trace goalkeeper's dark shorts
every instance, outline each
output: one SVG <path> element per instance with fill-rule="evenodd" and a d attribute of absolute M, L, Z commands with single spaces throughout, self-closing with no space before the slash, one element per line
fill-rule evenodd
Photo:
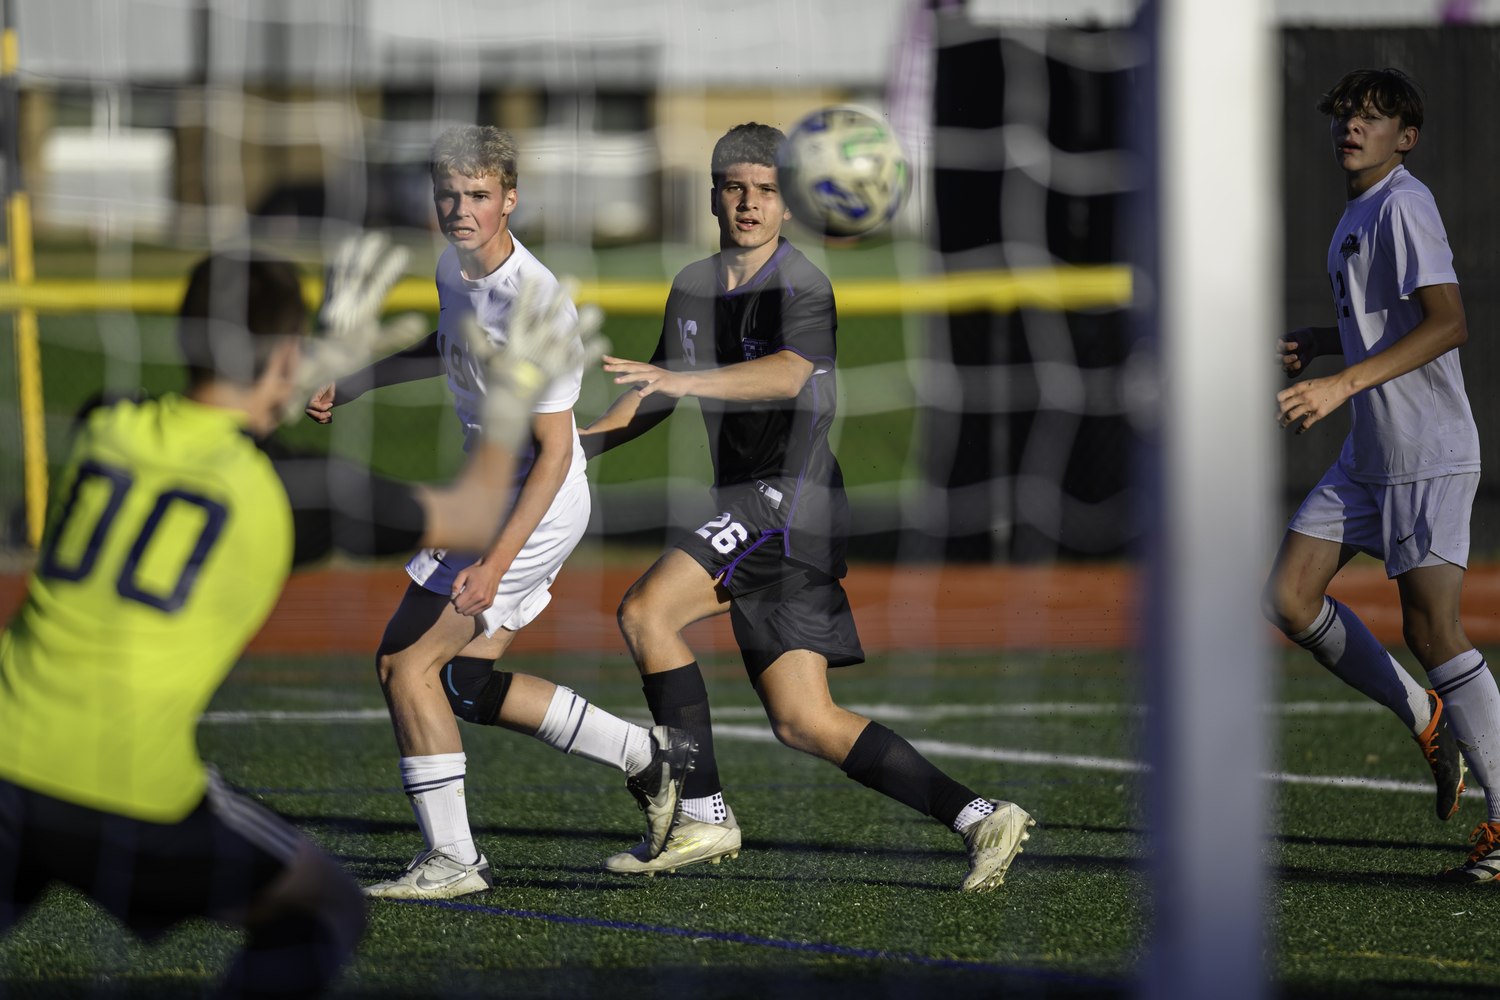
<path fill-rule="evenodd" d="M 210 770 L 208 789 L 199 805 L 179 823 L 158 824 L 66 802 L 0 779 L 0 933 L 18 921 L 52 881 L 66 883 L 91 897 L 132 930 L 149 939 L 188 917 L 243 919 L 244 912 L 287 867 L 306 838 L 284 820 L 249 799 L 233 792 Z"/>

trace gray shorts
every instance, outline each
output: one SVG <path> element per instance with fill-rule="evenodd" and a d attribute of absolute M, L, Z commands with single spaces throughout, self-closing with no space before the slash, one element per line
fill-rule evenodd
<path fill-rule="evenodd" d="M 1471 509 L 1480 473 L 1463 473 L 1390 486 L 1352 480 L 1341 462 L 1336 462 L 1304 501 L 1289 525 L 1290 531 L 1347 545 L 1383 560 L 1391 579 L 1413 568 L 1447 562 L 1466 568 L 1469 554 Z"/>

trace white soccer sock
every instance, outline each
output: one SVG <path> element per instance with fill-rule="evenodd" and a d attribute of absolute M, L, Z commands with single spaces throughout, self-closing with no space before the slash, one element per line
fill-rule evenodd
<path fill-rule="evenodd" d="M 1486 792 L 1489 822 L 1500 822 L 1500 760 L 1500 689 L 1481 654 L 1471 649 L 1432 669 L 1427 674 L 1443 704 L 1448 725 L 1476 779 Z"/>
<path fill-rule="evenodd" d="M 956 818 L 952 825 L 955 832 L 961 832 L 971 824 L 995 812 L 995 806 L 989 801 L 983 798 L 977 798 L 966 805 Z"/>
<path fill-rule="evenodd" d="M 684 798 L 681 803 L 681 815 L 699 822 L 722 825 L 727 819 L 728 812 L 721 791 L 711 795 L 695 798 Z"/>
<path fill-rule="evenodd" d="M 1317 661 L 1351 686 L 1390 709 L 1417 735 L 1425 730 L 1431 720 L 1430 700 L 1426 692 L 1384 648 L 1352 611 L 1326 594 L 1323 609 L 1309 627 L 1288 638 L 1312 653 Z"/>
<path fill-rule="evenodd" d="M 404 789 L 410 800 L 418 823 L 428 848 L 437 850 L 463 864 L 473 864 L 479 856 L 471 836 L 464 795 L 464 780 L 466 769 L 466 755 L 460 752 L 400 758 L 400 770 Z"/>
<path fill-rule="evenodd" d="M 556 749 L 634 774 L 645 768 L 653 758 L 654 746 L 649 730 L 621 719 L 593 705 L 568 688 L 559 685 L 555 691 L 541 725 L 535 734 L 536 738 Z"/>

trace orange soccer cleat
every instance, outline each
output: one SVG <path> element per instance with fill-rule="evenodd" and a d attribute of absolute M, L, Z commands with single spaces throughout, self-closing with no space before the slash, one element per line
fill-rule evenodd
<path fill-rule="evenodd" d="M 1500 874 L 1500 823 L 1485 822 L 1476 827 L 1469 840 L 1476 844 L 1465 865 L 1443 871 L 1439 877 L 1441 881 L 1457 883 L 1480 883 L 1495 880 Z"/>
<path fill-rule="evenodd" d="M 1461 753 L 1443 715 L 1443 702 L 1433 690 L 1427 690 L 1431 706 L 1431 721 L 1422 733 L 1414 737 L 1428 763 L 1436 782 L 1436 812 L 1439 819 L 1446 821 L 1456 814 L 1464 787 L 1463 775 L 1465 767 Z"/>

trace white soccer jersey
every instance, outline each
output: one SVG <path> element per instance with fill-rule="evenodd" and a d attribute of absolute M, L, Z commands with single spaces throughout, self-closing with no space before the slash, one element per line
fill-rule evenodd
<path fill-rule="evenodd" d="M 1412 293 L 1419 287 L 1458 282 L 1446 233 L 1431 192 L 1400 165 L 1378 184 L 1349 203 L 1329 245 L 1328 270 L 1346 366 L 1390 347 L 1422 321 L 1423 313 Z M 1465 392 L 1456 348 L 1412 372 L 1356 394 L 1351 400 L 1352 429 L 1339 458 L 1355 481 L 1384 484 L 1408 483 L 1444 475 L 1480 471 L 1478 433 Z"/>
<path fill-rule="evenodd" d="M 484 388 L 481 369 L 469 352 L 460 324 L 462 316 L 473 314 L 493 345 L 505 345 L 509 311 L 519 293 L 521 278 L 540 279 L 549 293 L 559 285 L 552 273 L 516 239 L 512 254 L 497 270 L 474 281 L 463 276 L 455 248 L 448 247 L 439 259 L 435 277 L 440 302 L 438 345 L 447 370 L 447 382 L 455 397 L 455 409 L 466 431 L 466 451 L 479 433 L 481 398 Z M 583 372 L 581 367 L 552 381 L 533 407 L 535 413 L 552 413 L 571 409 L 579 397 Z M 567 482 L 586 480 L 586 459 L 575 427 L 573 460 Z M 535 454 L 530 446 L 517 457 L 516 482 L 520 482 L 529 473 Z M 569 315 L 576 318 L 576 310 L 569 304 Z"/>

